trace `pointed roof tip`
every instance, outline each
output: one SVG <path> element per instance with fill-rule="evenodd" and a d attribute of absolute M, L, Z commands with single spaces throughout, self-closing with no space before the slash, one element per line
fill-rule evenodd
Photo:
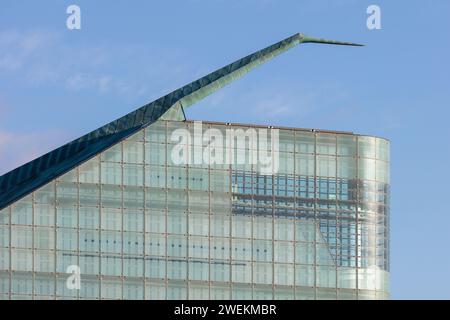
<path fill-rule="evenodd" d="M 366 45 L 356 43 L 331 40 L 324 39 L 320 38 L 315 38 L 307 36 L 306 35 L 302 33 L 298 33 L 299 41 L 302 43 L 313 43 L 328 44 L 335 45 L 354 46 L 359 46 L 359 47 L 364 46 Z"/>

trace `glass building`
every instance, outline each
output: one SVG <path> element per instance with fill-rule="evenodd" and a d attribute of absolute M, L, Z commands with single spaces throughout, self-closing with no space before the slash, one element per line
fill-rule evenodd
<path fill-rule="evenodd" d="M 0 299 L 385 299 L 389 297 L 389 143 L 386 139 L 343 132 L 270 127 L 267 131 L 277 136 L 276 169 L 262 173 L 258 163 L 195 162 L 181 163 L 174 160 L 174 150 L 181 142 L 173 139 L 174 133 L 182 129 L 193 137 L 180 144 L 191 154 L 195 147 L 195 135 L 202 135 L 200 149 L 208 148 L 207 137 L 234 130 L 244 134 L 244 144 L 235 143 L 234 139 L 220 139 L 225 154 L 248 156 L 262 144 L 253 142 L 251 133 L 268 127 L 204 122 L 199 132 L 195 122 L 185 120 L 185 108 L 258 64 L 298 43 L 313 42 L 300 33 L 229 65 L 0 177 Z M 72 287 L 73 267 L 79 269 L 79 287 Z"/>

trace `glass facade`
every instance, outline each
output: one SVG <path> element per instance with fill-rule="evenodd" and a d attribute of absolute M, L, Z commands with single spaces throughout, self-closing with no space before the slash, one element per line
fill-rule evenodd
<path fill-rule="evenodd" d="M 0 211 L 0 299 L 385 299 L 389 297 L 389 142 L 385 139 L 346 133 L 314 131 L 298 129 L 279 129 L 279 169 L 271 174 L 261 174 L 256 165 L 244 164 L 175 164 L 171 155 L 174 145 L 170 134 L 181 127 L 193 133 L 193 122 L 160 120 Z M 69 266 L 80 266 L 80 289 L 70 289 L 67 284 Z M 238 126 L 215 123 L 203 123 L 203 130 L 215 129 L 225 132 L 229 127 L 247 130 L 253 126 Z M 250 154 L 252 145 L 245 145 L 243 151 Z M 231 148 L 224 142 L 226 152 L 232 152 Z"/>

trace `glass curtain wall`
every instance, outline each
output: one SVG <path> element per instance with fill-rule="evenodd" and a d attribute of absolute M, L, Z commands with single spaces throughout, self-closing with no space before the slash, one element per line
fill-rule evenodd
<path fill-rule="evenodd" d="M 389 143 L 385 139 L 341 133 L 312 132 L 298 129 L 279 129 L 279 170 L 271 174 L 261 174 L 256 165 L 212 164 L 175 164 L 171 153 L 176 143 L 170 134 L 181 127 L 193 132 L 193 122 L 159 121 L 100 154 L 10 206 L 0 211 L 0 298 L 9 299 L 386 299 L 389 291 Z M 81 283 L 80 290 L 68 287 L 70 266 L 79 266 Z M 203 122 L 203 134 L 208 128 L 225 132 L 228 127 L 246 130 L 250 127 Z M 246 153 L 251 152 L 251 146 L 245 145 Z"/>

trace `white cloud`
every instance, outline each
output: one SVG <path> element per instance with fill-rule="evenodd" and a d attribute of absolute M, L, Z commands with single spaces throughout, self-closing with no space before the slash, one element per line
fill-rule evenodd
<path fill-rule="evenodd" d="M 65 132 L 56 131 L 21 133 L 0 131 L 0 175 L 5 173 L 36 158 L 57 147 L 70 138 Z"/>
<path fill-rule="evenodd" d="M 39 51 L 45 48 L 56 39 L 57 35 L 51 32 L 37 31 L 30 31 L 22 32 L 15 30 L 5 30 L 0 32 L 0 70 L 9 71 L 15 71 L 27 66 L 28 64 Z"/>
<path fill-rule="evenodd" d="M 76 92 L 83 91 L 90 91 L 100 94 L 110 94 L 128 99 L 173 90 L 174 82 L 180 81 L 180 85 L 189 80 L 192 70 L 181 63 L 184 59 L 180 58 L 180 52 L 161 49 L 155 50 L 141 44 L 123 44 L 115 43 L 106 45 L 102 44 L 79 45 L 67 42 L 65 35 L 46 30 L 32 31 L 12 30 L 0 31 L 0 68 L 1 76 L 20 82 L 22 86 L 41 87 L 50 86 L 58 86 L 62 89 Z M 120 68 L 124 64 L 128 65 L 126 69 Z M 149 64 L 148 60 L 158 62 Z M 153 88 L 148 85 L 153 84 Z"/>

